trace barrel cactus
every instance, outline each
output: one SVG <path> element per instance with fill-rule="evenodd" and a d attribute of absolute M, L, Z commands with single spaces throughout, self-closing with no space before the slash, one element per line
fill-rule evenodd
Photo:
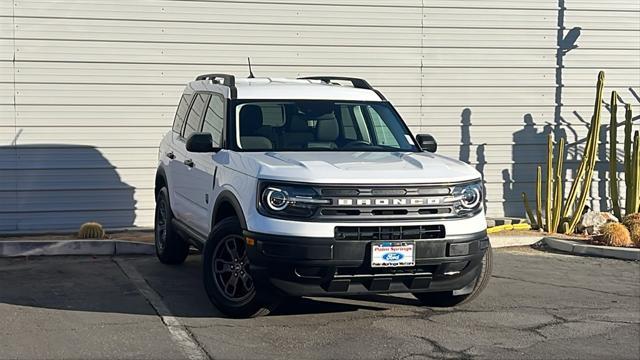
<path fill-rule="evenodd" d="M 629 230 L 621 223 L 612 222 L 602 225 L 600 228 L 601 236 L 598 238 L 607 245 L 612 246 L 625 247 L 633 245 L 631 240 L 631 236 Z"/>
<path fill-rule="evenodd" d="M 78 233 L 78 238 L 83 239 L 103 239 L 105 236 L 105 232 L 101 224 L 94 222 L 89 222 L 82 224 Z"/>
<path fill-rule="evenodd" d="M 635 246 L 640 247 L 640 213 L 631 213 L 633 214 L 626 215 L 623 220 L 623 225 L 626 226 L 630 233 L 631 239 Z"/>

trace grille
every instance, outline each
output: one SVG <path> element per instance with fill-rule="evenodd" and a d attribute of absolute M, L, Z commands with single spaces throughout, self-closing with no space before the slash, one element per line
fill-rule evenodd
<path fill-rule="evenodd" d="M 358 227 L 344 226 L 335 228 L 335 239 L 338 240 L 406 240 L 431 239 L 445 238 L 445 229 L 444 225 L 418 225 L 416 226 L 380 226 Z"/>
<path fill-rule="evenodd" d="M 429 219 L 447 218 L 456 216 L 452 203 L 447 201 L 450 197 L 453 184 L 443 184 L 441 185 L 376 186 L 362 187 L 326 186 L 317 189 L 323 199 L 331 200 L 331 204 L 321 206 L 316 213 L 316 219 L 323 221 L 353 221 L 406 220 Z"/>

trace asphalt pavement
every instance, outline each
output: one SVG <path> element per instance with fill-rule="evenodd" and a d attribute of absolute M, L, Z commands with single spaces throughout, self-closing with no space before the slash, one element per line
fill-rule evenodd
<path fill-rule="evenodd" d="M 352 298 L 308 298 L 286 301 L 276 313 L 266 317 L 240 320 L 224 318 L 209 302 L 202 287 L 200 257 L 193 254 L 183 266 L 163 266 L 153 257 L 44 257 L 0 259 L 0 359 L 182 359 L 261 359 L 265 358 L 292 359 L 360 358 L 367 359 L 515 359 L 640 359 L 640 263 L 609 259 L 569 256 L 521 248 L 495 250 L 493 277 L 487 289 L 475 302 L 456 309 L 437 309 L 422 307 L 408 294 L 393 296 L 382 295 Z"/>

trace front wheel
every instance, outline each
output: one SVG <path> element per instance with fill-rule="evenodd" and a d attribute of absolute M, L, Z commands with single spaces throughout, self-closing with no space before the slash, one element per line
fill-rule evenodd
<path fill-rule="evenodd" d="M 455 291 L 418 293 L 413 294 L 423 305 L 433 307 L 451 307 L 465 304 L 473 300 L 486 288 L 492 273 L 492 250 L 490 244 L 483 257 L 480 271 L 478 276 L 471 285 L 471 291 L 463 295 L 456 295 Z"/>
<path fill-rule="evenodd" d="M 175 265 L 182 264 L 188 255 L 189 251 L 189 244 L 177 234 L 172 224 L 173 214 L 171 210 L 167 188 L 163 187 L 158 193 L 156 201 L 156 205 L 154 227 L 155 242 L 156 254 L 161 263 Z"/>
<path fill-rule="evenodd" d="M 230 217 L 223 220 L 214 227 L 204 249 L 203 256 L 203 277 L 205 289 L 210 300 L 224 314 L 233 317 L 251 317 L 267 315 L 276 305 L 276 299 L 261 288 L 257 287 L 249 270 L 249 262 L 246 243 L 242 234 L 242 229 L 236 217 Z"/>

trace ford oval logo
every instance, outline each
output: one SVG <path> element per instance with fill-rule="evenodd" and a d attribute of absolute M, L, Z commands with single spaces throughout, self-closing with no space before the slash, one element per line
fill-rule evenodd
<path fill-rule="evenodd" d="M 390 252 L 392 253 L 387 253 L 382 256 L 382 258 L 386 261 L 398 261 L 403 259 L 404 257 L 404 255 L 400 253 Z"/>

